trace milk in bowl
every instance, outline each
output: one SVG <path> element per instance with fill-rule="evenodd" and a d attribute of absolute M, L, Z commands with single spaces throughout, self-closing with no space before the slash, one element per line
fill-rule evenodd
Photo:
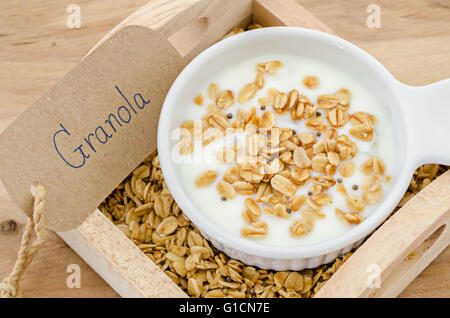
<path fill-rule="evenodd" d="M 171 156 L 184 192 L 205 217 L 228 233 L 265 245 L 278 246 L 294 246 L 322 242 L 339 236 L 361 223 L 375 211 L 391 188 L 393 169 L 394 140 L 391 120 L 387 111 L 365 86 L 333 65 L 308 57 L 291 54 L 261 54 L 241 61 L 218 72 L 209 79 L 199 78 L 198 92 L 182 102 L 176 130 L 172 135 L 173 142 Z"/>

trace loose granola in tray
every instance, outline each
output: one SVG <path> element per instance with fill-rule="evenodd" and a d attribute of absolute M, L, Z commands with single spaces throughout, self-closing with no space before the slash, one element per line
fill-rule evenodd
<path fill-rule="evenodd" d="M 312 297 L 336 271 L 352 253 L 341 256 L 332 263 L 315 268 L 298 271 L 284 271 L 280 272 L 259 269 L 230 258 L 210 245 L 202 236 L 198 230 L 185 216 L 171 196 L 162 176 L 157 153 L 151 155 L 121 183 L 107 199 L 98 208 L 127 235 L 131 240 L 190 296 L 195 297 Z M 429 164 L 420 167 L 416 170 L 406 193 L 393 213 L 416 194 L 450 167 Z M 236 28 L 227 36 L 243 32 L 244 29 Z M 248 29 L 258 28 L 258 25 L 250 25 Z"/>

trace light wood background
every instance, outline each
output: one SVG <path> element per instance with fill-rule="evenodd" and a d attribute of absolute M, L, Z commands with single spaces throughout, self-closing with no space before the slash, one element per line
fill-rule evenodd
<path fill-rule="evenodd" d="M 148 0 L 57 0 L 36 0 L 30 1 L 10 0 L 0 2 L 0 132 L 21 112 L 75 65 L 104 34 Z M 358 45 L 380 60 L 399 80 L 412 85 L 422 85 L 450 77 L 450 9 L 448 0 L 400 0 L 396 1 L 356 0 L 337 0 L 331 1 L 297 0 L 306 8 L 342 37 Z M 119 297 L 116 293 L 76 254 L 55 235 L 51 241 L 40 251 L 24 276 L 22 287 L 24 297 Z M 0 183 L 0 278 L 6 276 L 14 263 L 26 217 L 13 203 Z M 450 249 L 448 248 L 400 295 L 404 297 L 450 297 Z M 71 2 L 81 6 L 82 27 L 78 29 L 66 28 L 67 7 Z M 373 2 L 381 7 L 381 29 L 369 29 L 366 25 L 366 7 Z M 69 264 L 78 264 L 81 268 L 81 289 L 70 289 L 66 287 L 66 269 Z"/>

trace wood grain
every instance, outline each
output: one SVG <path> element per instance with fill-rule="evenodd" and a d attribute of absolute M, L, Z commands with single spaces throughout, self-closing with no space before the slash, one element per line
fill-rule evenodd
<path fill-rule="evenodd" d="M 2 84 L 0 91 L 0 131 L 22 111 L 69 70 L 109 31 L 131 13 L 145 4 L 148 0 L 96 1 L 78 0 L 82 13 L 82 29 L 70 29 L 66 28 L 66 8 L 72 1 L 35 0 L 31 3 L 18 0 L 0 2 L 0 80 Z M 381 29 L 368 29 L 365 22 L 367 17 L 366 8 L 370 1 L 351 1 L 339 0 L 331 2 L 311 0 L 300 0 L 302 5 L 342 37 L 362 47 L 383 63 L 399 80 L 412 85 L 424 85 L 450 76 L 450 10 L 445 0 L 423 1 L 406 0 L 392 1 L 377 1 L 381 8 Z M 26 273 L 22 284 L 24 297 L 112 297 L 117 295 L 80 257 L 55 236 L 37 256 Z M 0 277 L 5 276 L 11 268 L 16 256 L 25 217 L 15 206 L 1 184 L 0 189 L 0 229 L 8 229 L 0 233 Z M 450 276 L 450 249 L 448 248 L 401 294 L 405 297 L 443 297 L 448 295 Z M 82 289 L 70 289 L 66 287 L 66 268 L 68 264 L 80 264 L 82 276 Z M 9 219 L 18 223 L 16 229 L 10 224 Z"/>
<path fill-rule="evenodd" d="M 348 297 L 352 298 L 369 297 L 396 297 L 430 262 L 436 256 L 450 244 L 450 193 L 450 171 L 447 171 L 411 199 L 368 238 L 320 290 L 315 297 Z M 379 275 L 379 285 L 375 289 L 373 284 L 367 282 L 374 274 Z M 450 289 L 444 291 L 444 296 L 450 297 Z"/>
<path fill-rule="evenodd" d="M 331 34 L 336 35 L 333 30 L 323 23 L 308 11 L 299 6 L 297 1 L 293 0 L 259 0 L 254 1 L 253 10 L 253 18 L 254 22 L 266 26 L 286 26 L 307 28 L 324 32 Z"/>
<path fill-rule="evenodd" d="M 183 298 L 188 297 L 174 281 L 152 261 L 115 225 L 99 210 L 97 209 L 76 229 L 57 234 L 66 242 L 70 242 L 70 246 L 123 297 L 132 298 Z"/>
<path fill-rule="evenodd" d="M 229 25 L 247 25 L 251 22 L 252 8 L 252 0 L 226 1 L 198 0 L 174 0 L 170 1 L 164 0 L 155 0 L 148 3 L 134 12 L 112 30 L 93 47 L 91 51 L 102 43 L 119 29 L 129 25 L 138 25 L 148 27 L 158 31 L 170 41 L 180 54 L 183 59 L 188 62 L 205 48 L 210 46 L 219 38 L 225 35 L 230 29 Z"/>

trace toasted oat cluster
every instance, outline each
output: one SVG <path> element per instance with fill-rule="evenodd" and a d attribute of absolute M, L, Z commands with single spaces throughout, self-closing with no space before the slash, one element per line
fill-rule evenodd
<path fill-rule="evenodd" d="M 165 183 L 160 167 L 158 155 L 155 153 L 150 156 L 124 180 L 99 207 L 105 215 L 178 285 L 192 297 L 311 297 L 322 287 L 352 253 L 348 253 L 329 264 L 300 271 L 274 271 L 261 269 L 249 266 L 229 257 L 209 244 L 199 231 L 187 218 L 173 199 Z M 450 167 L 429 164 L 418 168 L 415 172 L 407 191 L 395 210 L 406 204 L 415 195 Z M 408 259 L 415 255 L 411 254 Z"/>
<path fill-rule="evenodd" d="M 300 271 L 271 271 L 249 266 L 229 257 L 212 246 L 189 220 L 181 210 L 172 197 L 163 178 L 157 153 L 151 155 L 123 181 L 101 205 L 99 209 L 163 271 L 191 297 L 220 298 L 226 297 L 241 298 L 265 298 L 282 297 L 287 298 L 312 297 L 352 253 L 348 253 L 340 257 L 331 264 L 321 266 L 313 270 L 307 269 Z"/>
<path fill-rule="evenodd" d="M 366 205 L 374 204 L 380 200 L 383 194 L 381 181 L 388 182 L 390 177 L 385 176 L 385 166 L 381 159 L 372 157 L 359 167 L 362 173 L 366 176 L 361 185 L 362 197 L 348 194 L 340 178 L 334 178 L 337 170 L 343 178 L 354 176 L 357 166 L 352 160 L 358 152 L 358 148 L 353 139 L 364 141 L 372 140 L 377 119 L 374 115 L 364 112 L 350 113 L 351 92 L 344 88 L 330 94 L 319 95 L 315 103 L 296 89 L 286 92 L 270 87 L 258 101 L 262 115 L 258 117 L 256 105 L 247 111 L 239 107 L 234 114 L 226 112 L 231 106 L 243 104 L 253 99 L 258 91 L 264 89 L 265 77 L 275 74 L 284 66 L 282 62 L 274 60 L 257 64 L 254 82 L 244 85 L 237 94 L 228 89 L 221 90 L 215 83 L 210 84 L 208 91 L 209 105 L 199 125 L 193 120 L 186 121 L 181 125 L 182 137 L 178 147 L 181 154 L 193 153 L 195 140 L 200 139 L 206 145 L 229 134 L 245 133 L 245 147 L 239 144 L 224 147 L 216 153 L 218 162 L 231 165 L 216 186 L 222 200 L 232 200 L 238 195 L 247 196 L 242 217 L 249 224 L 240 230 L 244 237 L 255 239 L 265 238 L 271 226 L 260 219 L 263 212 L 277 217 L 289 219 L 292 213 L 300 211 L 302 218 L 294 220 L 289 227 L 290 235 L 297 238 L 313 231 L 315 219 L 326 217 L 321 208 L 332 203 L 333 198 L 327 193 L 328 189 L 337 185 L 339 194 L 345 196 L 348 210 L 335 209 L 336 213 L 345 224 L 358 224 L 364 220 L 360 214 Z M 276 115 L 289 114 L 294 124 L 303 121 L 308 131 L 298 132 L 290 128 L 275 126 Z M 199 188 L 213 184 L 219 174 L 214 171 L 206 171 L 196 178 L 195 183 Z M 304 86 L 312 90 L 319 85 L 319 78 L 311 75 L 303 79 Z M 350 122 L 349 135 L 339 134 L 337 130 Z M 299 187 L 308 187 L 308 197 L 296 194 Z M 194 100 L 197 105 L 199 99 L 200 93 Z"/>

